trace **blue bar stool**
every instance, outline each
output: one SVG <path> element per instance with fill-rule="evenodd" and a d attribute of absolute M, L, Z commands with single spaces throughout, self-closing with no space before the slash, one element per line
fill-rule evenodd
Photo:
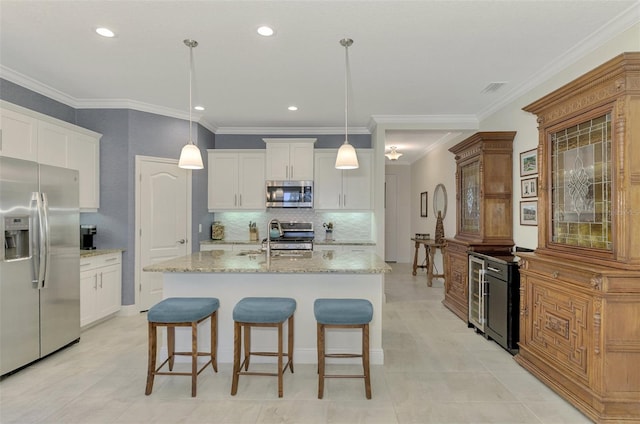
<path fill-rule="evenodd" d="M 148 371 L 145 395 L 151 395 L 155 375 L 183 375 L 192 377 L 192 385 L 191 396 L 196 397 L 197 376 L 210 364 L 217 373 L 217 311 L 219 307 L 219 298 L 167 298 L 152 307 L 147 313 L 149 337 Z M 192 327 L 192 352 L 175 352 L 175 327 Z M 197 324 L 209 318 L 211 319 L 210 333 L 211 341 L 210 352 L 198 352 L 197 337 L 198 333 Z M 157 344 L 157 327 L 167 327 L 167 338 L 168 358 L 156 369 Z M 192 356 L 192 369 L 190 373 L 182 372 L 172 372 L 176 355 Z M 197 356 L 210 356 L 209 361 L 198 371 Z M 169 371 L 160 371 L 168 362 Z"/>
<path fill-rule="evenodd" d="M 265 297 L 248 297 L 240 300 L 233 309 L 234 331 L 234 359 L 231 395 L 237 394 L 239 375 L 251 375 L 278 376 L 278 396 L 283 397 L 283 375 L 287 367 L 293 372 L 294 313 L 296 309 L 296 301 L 291 298 Z M 278 352 L 251 352 L 251 327 L 276 327 L 278 332 Z M 249 372 L 248 369 L 251 355 L 260 356 L 278 356 L 278 368 L 277 373 Z M 287 353 L 283 353 L 283 323 L 288 320 L 288 348 Z M 240 364 L 242 331 L 244 327 L 244 360 Z M 289 357 L 283 368 L 283 356 Z"/>
<path fill-rule="evenodd" d="M 324 378 L 364 378 L 366 398 L 371 399 L 370 367 L 369 354 L 369 327 L 373 314 L 373 307 L 370 301 L 363 299 L 317 299 L 314 303 L 314 312 L 317 324 L 318 375 L 319 373 L 318 398 L 322 400 L 324 389 Z M 361 354 L 345 353 L 337 353 L 329 354 L 325 353 L 325 332 L 326 328 L 357 328 L 362 329 L 362 350 Z M 355 358 L 362 357 L 363 375 L 338 375 L 325 373 L 325 358 Z"/>

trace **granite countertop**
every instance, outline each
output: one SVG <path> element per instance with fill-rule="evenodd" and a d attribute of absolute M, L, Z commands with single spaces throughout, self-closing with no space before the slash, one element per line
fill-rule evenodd
<path fill-rule="evenodd" d="M 226 240 L 222 239 L 224 240 L 208 240 L 200 241 L 200 245 L 205 245 L 226 244 L 250 244 L 257 245 L 261 243 L 261 240 L 256 240 L 252 241 L 248 240 Z"/>
<path fill-rule="evenodd" d="M 345 240 L 332 240 L 318 239 L 314 239 L 314 244 L 321 245 L 347 245 L 370 246 L 374 246 L 377 244 L 372 241 L 367 241 Z"/>
<path fill-rule="evenodd" d="M 80 257 L 83 258 L 109 254 L 116 253 L 121 253 L 125 250 L 123 249 L 96 249 L 92 250 L 80 250 Z"/>
<path fill-rule="evenodd" d="M 328 241 L 324 239 L 314 239 L 313 243 L 320 245 L 351 245 L 370 246 L 374 246 L 377 244 L 372 241 L 338 240 L 334 240 Z M 236 244 L 240 245 L 245 244 L 249 244 L 256 245 L 261 244 L 262 240 L 257 241 L 241 240 L 206 240 L 200 242 L 200 245 L 230 244 Z"/>
<path fill-rule="evenodd" d="M 220 273 L 331 273 L 376 274 L 388 272 L 392 269 L 379 257 L 375 253 L 367 252 L 304 252 L 295 257 L 290 253 L 272 257 L 269 266 L 266 262 L 266 252 L 234 252 L 218 250 L 207 251 L 198 252 L 185 256 L 161 262 L 147 266 L 142 270 L 151 272 Z"/>

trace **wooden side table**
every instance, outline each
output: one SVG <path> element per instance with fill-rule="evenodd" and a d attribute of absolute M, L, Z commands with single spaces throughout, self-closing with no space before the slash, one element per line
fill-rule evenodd
<path fill-rule="evenodd" d="M 417 268 L 427 268 L 427 283 L 428 287 L 432 287 L 432 278 L 444 278 L 444 273 L 434 274 L 434 258 L 436 249 L 443 249 L 444 244 L 440 243 L 436 243 L 434 239 L 418 239 L 412 238 L 411 240 L 415 242 L 415 249 L 412 275 L 417 275 Z M 418 253 L 421 245 L 425 247 L 426 265 L 418 265 Z"/>

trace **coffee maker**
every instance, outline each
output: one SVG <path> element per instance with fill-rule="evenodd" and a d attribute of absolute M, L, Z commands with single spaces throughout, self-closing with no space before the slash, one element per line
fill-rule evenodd
<path fill-rule="evenodd" d="M 97 231 L 96 225 L 80 225 L 80 246 L 81 250 L 93 250 L 97 248 L 94 245 L 94 237 Z"/>

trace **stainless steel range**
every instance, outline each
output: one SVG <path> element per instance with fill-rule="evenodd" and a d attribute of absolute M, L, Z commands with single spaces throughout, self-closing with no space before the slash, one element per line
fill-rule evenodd
<path fill-rule="evenodd" d="M 277 237 L 272 237 L 270 242 L 271 250 L 302 250 L 309 251 L 313 249 L 313 244 L 314 234 L 313 223 L 307 222 L 300 222 L 294 221 L 292 222 L 280 222 L 280 235 Z M 267 246 L 267 239 L 265 238 L 262 242 L 262 249 L 265 250 Z"/>

